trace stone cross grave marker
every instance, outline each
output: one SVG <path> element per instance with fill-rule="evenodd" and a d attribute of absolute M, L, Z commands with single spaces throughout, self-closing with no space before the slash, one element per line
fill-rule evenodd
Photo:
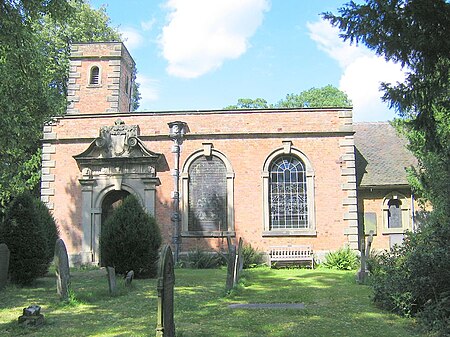
<path fill-rule="evenodd" d="M 69 262 L 66 247 L 62 239 L 57 239 L 55 246 L 55 262 L 56 272 L 57 292 L 61 300 L 67 301 L 69 298 L 70 276 Z"/>
<path fill-rule="evenodd" d="M 369 274 L 369 272 L 367 268 L 367 260 L 368 260 L 373 239 L 373 231 L 370 231 L 370 233 L 367 239 L 367 246 L 364 237 L 361 241 L 361 250 L 360 248 L 361 254 L 360 259 L 361 265 L 356 277 L 357 278 L 357 282 L 360 283 L 364 284 L 366 281 Z"/>
<path fill-rule="evenodd" d="M 235 279 L 236 254 L 236 246 L 232 244 L 230 236 L 227 236 L 228 254 L 227 276 L 226 281 L 226 291 L 230 291 L 233 287 Z"/>
<path fill-rule="evenodd" d="M 158 272 L 158 281 L 157 285 L 158 301 L 157 323 L 156 332 L 156 337 L 175 337 L 174 308 L 174 286 L 175 280 L 173 254 L 170 246 L 166 244 L 163 248 L 161 253 Z"/>
<path fill-rule="evenodd" d="M 108 267 L 110 266 L 106 267 L 108 283 L 109 288 L 109 292 L 111 296 L 115 296 L 116 294 L 116 277 L 115 268 L 113 267 Z"/>
<path fill-rule="evenodd" d="M 10 251 L 5 243 L 1 243 L 3 244 L 0 244 L 0 290 L 4 288 L 7 284 L 8 272 L 10 255 Z"/>
<path fill-rule="evenodd" d="M 373 240 L 373 235 L 374 235 L 373 231 L 370 231 L 369 235 L 367 239 L 366 252 L 365 251 L 366 259 L 366 260 L 369 259 L 370 255 L 371 248 Z"/>

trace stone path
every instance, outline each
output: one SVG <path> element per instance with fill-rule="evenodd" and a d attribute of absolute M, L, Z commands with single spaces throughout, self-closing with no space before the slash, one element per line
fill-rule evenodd
<path fill-rule="evenodd" d="M 235 309 L 305 309 L 305 305 L 302 303 L 251 303 L 247 304 L 232 304 L 228 306 L 228 308 Z"/>

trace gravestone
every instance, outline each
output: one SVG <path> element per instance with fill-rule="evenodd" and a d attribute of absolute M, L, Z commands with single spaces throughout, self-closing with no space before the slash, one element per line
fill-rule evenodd
<path fill-rule="evenodd" d="M 128 287 L 130 287 L 134 278 L 134 271 L 132 270 L 128 272 L 125 278 L 125 285 Z"/>
<path fill-rule="evenodd" d="M 61 300 L 66 301 L 69 299 L 70 275 L 68 256 L 67 252 L 66 247 L 62 239 L 57 239 L 55 246 L 55 261 L 57 289 L 57 292 Z"/>
<path fill-rule="evenodd" d="M 226 291 L 230 291 L 233 288 L 235 279 L 236 254 L 236 246 L 232 244 L 231 239 L 228 235 L 227 239 L 228 251 L 228 259 L 227 272 L 226 287 Z"/>
<path fill-rule="evenodd" d="M 8 277 L 8 270 L 9 266 L 10 252 L 6 244 L 2 243 L 1 245 L 0 243 L 0 290 L 4 288 L 6 286 Z"/>
<path fill-rule="evenodd" d="M 110 296 L 111 295 L 113 296 L 116 295 L 116 277 L 115 268 L 113 267 L 106 267 L 107 273 L 108 283 Z"/>
<path fill-rule="evenodd" d="M 41 307 L 37 305 L 33 305 L 23 309 L 23 315 L 19 316 L 18 320 L 19 324 L 26 326 L 34 326 L 34 327 L 42 325 L 44 322 L 44 318 L 43 314 L 40 313 Z"/>
<path fill-rule="evenodd" d="M 237 259 L 237 263 L 236 267 L 237 271 L 237 280 L 236 284 L 239 281 L 240 275 L 243 269 L 244 262 L 243 249 L 243 243 L 242 236 L 239 240 L 237 254 L 238 258 Z"/>
<path fill-rule="evenodd" d="M 156 332 L 156 337 L 175 337 L 174 308 L 174 286 L 175 280 L 173 254 L 170 246 L 166 244 L 163 248 L 161 253 L 158 271 L 158 281 L 157 285 L 158 301 L 157 323 Z"/>

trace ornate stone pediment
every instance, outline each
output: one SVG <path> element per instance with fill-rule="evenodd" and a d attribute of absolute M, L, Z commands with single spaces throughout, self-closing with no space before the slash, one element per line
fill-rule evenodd
<path fill-rule="evenodd" d="M 166 169 L 167 164 L 163 155 L 148 150 L 139 138 L 139 129 L 138 125 L 126 125 L 122 120 L 118 119 L 113 126 L 104 126 L 100 128 L 99 135 L 88 147 L 85 151 L 80 154 L 74 156 L 82 173 L 83 177 L 90 176 L 106 175 L 125 174 L 134 174 L 152 176 L 156 176 L 156 170 L 162 171 Z"/>

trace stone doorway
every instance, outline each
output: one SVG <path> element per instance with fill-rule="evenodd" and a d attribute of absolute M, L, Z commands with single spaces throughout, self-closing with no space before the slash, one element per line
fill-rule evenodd
<path fill-rule="evenodd" d="M 82 250 L 79 255 L 81 264 L 99 263 L 99 240 L 101 233 L 101 226 L 126 196 L 132 193 L 139 199 L 148 213 L 153 214 L 155 210 L 156 188 L 160 183 L 156 171 L 168 171 L 168 165 L 163 155 L 148 150 L 140 139 L 138 125 L 126 125 L 119 118 L 113 126 L 105 126 L 100 129 L 99 136 L 93 140 L 85 151 L 74 157 L 79 167 L 81 174 L 80 182 L 82 195 L 81 201 L 82 225 Z"/>

